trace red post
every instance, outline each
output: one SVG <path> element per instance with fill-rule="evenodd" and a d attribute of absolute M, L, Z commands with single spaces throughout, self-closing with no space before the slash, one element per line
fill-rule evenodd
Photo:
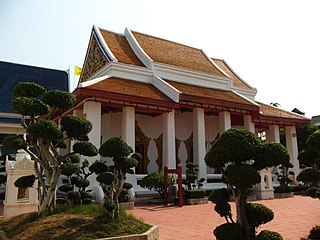
<path fill-rule="evenodd" d="M 164 197 L 163 195 L 164 199 L 163 198 L 164 205 L 167 205 L 168 201 L 168 167 L 167 164 L 164 168 Z"/>
<path fill-rule="evenodd" d="M 178 203 L 179 207 L 182 207 L 183 205 L 182 187 L 182 168 L 180 163 L 179 163 L 177 168 L 178 180 L 178 201 L 179 201 Z"/>

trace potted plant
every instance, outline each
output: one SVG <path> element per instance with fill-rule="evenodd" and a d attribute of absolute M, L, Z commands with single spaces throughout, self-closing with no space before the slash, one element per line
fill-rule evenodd
<path fill-rule="evenodd" d="M 125 182 L 121 191 L 119 198 L 119 206 L 125 209 L 126 210 L 130 210 L 134 209 L 134 202 L 133 202 L 129 193 L 129 190 L 134 186 L 131 183 Z"/>
<path fill-rule="evenodd" d="M 274 194 L 275 198 L 284 198 L 293 197 L 294 195 L 293 188 L 288 184 L 292 183 L 292 181 L 289 177 L 290 175 L 294 176 L 294 173 L 291 171 L 289 171 L 289 168 L 291 168 L 294 166 L 289 162 L 285 163 L 280 164 L 279 169 L 281 171 L 276 173 L 276 174 L 278 178 L 279 186 L 274 188 Z"/>
<path fill-rule="evenodd" d="M 192 162 L 187 162 L 186 167 L 187 168 L 186 173 L 186 182 L 187 190 L 185 190 L 185 200 L 187 204 L 195 205 L 196 204 L 206 204 L 208 201 L 208 199 L 204 197 L 206 196 L 206 192 L 203 188 L 202 190 L 203 182 L 206 180 L 203 178 L 199 179 L 198 177 L 199 167 L 198 165 Z"/>

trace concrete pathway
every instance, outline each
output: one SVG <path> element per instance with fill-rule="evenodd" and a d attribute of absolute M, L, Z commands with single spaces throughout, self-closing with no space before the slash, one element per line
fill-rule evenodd
<path fill-rule="evenodd" d="M 166 207 L 162 205 L 150 205 L 136 206 L 134 210 L 128 211 L 137 217 L 148 223 L 159 226 L 160 240 L 214 240 L 213 229 L 219 225 L 225 223 L 225 220 L 222 218 L 213 210 L 214 204 L 210 202 L 204 205 L 184 206 L 181 208 L 174 206 Z M 258 231 L 266 229 L 278 232 L 283 236 L 284 240 L 300 240 L 300 237 L 307 236 L 310 229 L 316 225 L 320 225 L 320 201 L 309 197 L 299 196 L 292 198 L 255 201 L 253 202 L 263 204 L 273 210 L 275 215 L 274 220 L 260 227 Z M 233 211 L 235 210 L 235 204 L 231 203 Z"/>

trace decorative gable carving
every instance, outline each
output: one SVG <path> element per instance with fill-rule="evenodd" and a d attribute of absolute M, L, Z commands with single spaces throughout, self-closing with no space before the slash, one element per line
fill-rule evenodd
<path fill-rule="evenodd" d="M 33 170 L 34 168 L 34 163 L 31 159 L 30 161 L 26 156 L 24 159 L 17 161 L 16 162 L 14 166 L 14 169 L 17 170 Z"/>
<path fill-rule="evenodd" d="M 111 60 L 102 48 L 94 32 L 93 31 L 92 36 L 89 45 L 88 51 L 80 78 L 80 83 L 85 81 L 97 71 L 107 64 L 107 63 L 111 61 Z"/>

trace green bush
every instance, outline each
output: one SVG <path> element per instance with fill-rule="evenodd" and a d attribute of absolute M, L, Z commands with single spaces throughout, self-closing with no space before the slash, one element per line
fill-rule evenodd
<path fill-rule="evenodd" d="M 12 100 L 12 106 L 13 112 L 20 114 L 24 116 L 37 116 L 46 114 L 50 112 L 50 107 L 46 104 L 37 99 L 33 98 L 21 97 L 19 97 Z"/>
<path fill-rule="evenodd" d="M 73 151 L 82 155 L 91 157 L 92 156 L 96 156 L 98 154 L 98 150 L 92 143 L 85 141 L 78 141 L 80 142 L 76 142 L 73 146 Z"/>
<path fill-rule="evenodd" d="M 149 189 L 150 191 L 154 190 L 154 191 L 158 192 L 162 199 L 164 191 L 164 173 L 162 172 L 156 172 L 149 174 L 141 179 L 140 184 L 141 187 Z"/>
<path fill-rule="evenodd" d="M 274 193 L 289 193 L 293 191 L 293 188 L 289 186 L 285 185 L 281 186 L 279 186 L 274 188 Z"/>
<path fill-rule="evenodd" d="M 24 188 L 33 187 L 33 185 L 35 181 L 36 178 L 35 175 L 29 175 L 27 176 L 23 176 L 17 179 L 14 183 L 15 187 L 20 188 L 18 187 Z"/>
<path fill-rule="evenodd" d="M 13 87 L 13 94 L 16 98 L 19 97 L 24 97 L 33 98 L 44 95 L 46 91 L 46 89 L 42 86 L 33 82 L 19 82 L 18 84 Z"/>
<path fill-rule="evenodd" d="M 271 221 L 274 217 L 274 214 L 272 210 L 261 204 L 249 203 L 246 206 L 246 210 L 247 218 L 248 222 L 251 227 L 255 228 L 261 225 Z"/>
<path fill-rule="evenodd" d="M 216 237 L 217 240 L 237 240 L 241 239 L 241 226 L 237 223 L 225 223 L 215 228 L 213 232 Z"/>
<path fill-rule="evenodd" d="M 58 127 L 53 121 L 47 120 L 40 120 L 35 123 L 28 126 L 27 131 L 28 135 L 33 138 L 40 139 L 44 139 L 53 141 L 57 141 L 63 138 L 63 134 L 62 133 Z"/>
<path fill-rule="evenodd" d="M 230 216 L 231 216 L 231 207 L 229 203 L 227 201 L 226 203 L 222 203 L 215 205 L 214 209 L 221 217 Z"/>
<path fill-rule="evenodd" d="M 20 136 L 16 135 L 9 135 L 3 140 L 2 144 L 6 149 L 17 150 L 22 149 L 26 149 L 28 147 L 28 143 Z"/>
<path fill-rule="evenodd" d="M 109 139 L 100 146 L 99 153 L 101 156 L 106 157 L 117 158 L 127 156 L 133 153 L 133 149 L 120 137 L 114 137 Z"/>
<path fill-rule="evenodd" d="M 306 195 L 311 197 L 314 198 L 320 198 L 320 188 L 316 187 L 312 187 L 310 188 L 306 191 Z"/>
<path fill-rule="evenodd" d="M 78 140 L 84 140 L 83 137 L 87 135 L 92 129 L 92 123 L 86 119 L 78 116 L 66 116 L 62 118 L 60 122 L 61 127 L 61 131 L 65 131 L 68 136 L 74 138 Z"/>
<path fill-rule="evenodd" d="M 320 225 L 318 225 L 314 227 L 310 230 L 310 233 L 308 237 L 309 238 L 317 240 L 320 240 Z"/>
<path fill-rule="evenodd" d="M 320 181 L 320 171 L 319 171 L 315 169 L 306 169 L 301 172 L 300 173 L 297 177 L 297 181 L 301 181 L 308 184 L 312 184 L 311 183 Z"/>
<path fill-rule="evenodd" d="M 194 190 L 185 190 L 185 198 L 204 198 L 206 194 L 205 190 L 201 189 L 196 189 Z"/>
<path fill-rule="evenodd" d="M 206 153 L 205 161 L 208 166 L 212 168 L 219 168 L 225 164 L 231 162 L 239 163 L 244 162 L 250 159 L 253 159 L 256 154 L 259 148 L 261 142 L 254 134 L 244 129 L 238 129 L 234 128 L 226 131 L 216 141 L 207 154 Z"/>
<path fill-rule="evenodd" d="M 267 230 L 264 230 L 262 231 L 258 234 L 256 239 L 259 240 L 283 240 L 282 236 L 279 233 Z"/>
<path fill-rule="evenodd" d="M 226 180 L 229 184 L 233 185 L 238 188 L 249 188 L 258 183 L 260 183 L 261 179 L 261 177 L 258 171 L 250 165 L 246 164 L 232 164 L 228 165 L 225 171 L 225 174 Z"/>
<path fill-rule="evenodd" d="M 230 199 L 230 194 L 231 196 L 230 190 L 226 189 L 227 188 L 223 188 L 221 189 L 217 189 L 213 190 L 209 196 L 208 200 L 211 201 L 216 204 L 220 204 L 228 202 Z"/>
<path fill-rule="evenodd" d="M 49 105 L 50 107 L 59 109 L 66 110 L 73 107 L 74 106 L 76 102 L 76 98 L 75 97 L 72 93 L 66 92 L 62 90 L 50 90 L 46 92 L 43 99 L 43 102 Z"/>

